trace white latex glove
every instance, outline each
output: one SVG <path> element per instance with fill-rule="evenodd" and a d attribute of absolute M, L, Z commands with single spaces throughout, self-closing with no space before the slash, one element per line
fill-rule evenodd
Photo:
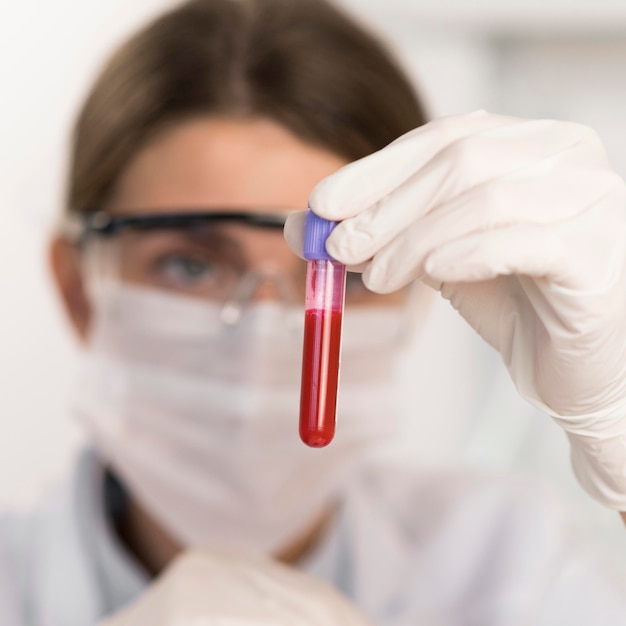
<path fill-rule="evenodd" d="M 602 144 L 594 132 L 582 125 L 548 120 L 525 120 L 480 112 L 439 119 L 403 136 L 379 152 L 351 164 L 317 184 L 309 200 L 314 211 L 325 218 L 341 221 L 327 241 L 327 251 L 336 259 L 363 271 L 363 281 L 371 290 L 383 293 L 396 290 L 417 278 L 440 291 L 480 335 L 500 352 L 521 395 L 556 418 L 571 440 L 573 465 L 580 481 L 591 495 L 612 508 L 626 512 L 626 192 L 623 180 L 610 169 Z M 284 229 L 288 242 L 297 253 L 302 249 L 303 214 L 293 214 Z"/>
<path fill-rule="evenodd" d="M 120 613 L 101 622 L 100 626 L 372 626 L 339 593 L 324 583 L 264 557 L 247 557 L 204 549 L 194 549 L 183 554 L 152 584 L 136 603 Z"/>

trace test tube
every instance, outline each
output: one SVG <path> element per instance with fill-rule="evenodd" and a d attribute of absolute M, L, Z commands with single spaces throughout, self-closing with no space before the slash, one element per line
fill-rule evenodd
<path fill-rule="evenodd" d="M 325 250 L 326 239 L 337 223 L 320 218 L 309 209 L 306 215 L 303 257 L 307 260 L 303 359 L 301 389 L 299 430 L 302 441 L 310 447 L 324 447 L 332 441 L 335 431 L 338 381 L 339 375 L 342 326 L 345 290 L 346 266 L 336 261 Z"/>

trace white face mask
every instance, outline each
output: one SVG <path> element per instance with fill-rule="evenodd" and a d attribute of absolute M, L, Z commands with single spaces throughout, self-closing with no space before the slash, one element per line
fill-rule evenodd
<path fill-rule="evenodd" d="M 298 428 L 303 312 L 267 302 L 250 306 L 236 328 L 223 328 L 219 308 L 202 301 L 152 290 L 107 283 L 99 287 L 94 300 L 95 318 L 75 406 L 103 458 L 112 466 L 139 503 L 182 544 L 217 543 L 254 551 L 274 552 L 300 536 L 315 520 L 373 448 L 377 448 L 394 429 L 395 415 L 394 368 L 401 312 L 397 309 L 360 310 L 346 313 L 336 439 L 325 449 L 309 449 L 299 440 Z"/>

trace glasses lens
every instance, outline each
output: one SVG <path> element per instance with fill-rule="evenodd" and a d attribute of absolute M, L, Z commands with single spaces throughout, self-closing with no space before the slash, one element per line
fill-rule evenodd
<path fill-rule="evenodd" d="M 96 236 L 89 239 L 86 247 L 92 260 L 91 269 L 134 285 L 159 289 L 222 303 L 234 300 L 248 301 L 263 297 L 299 304 L 304 302 L 305 274 L 306 265 L 289 250 L 280 230 L 271 230 L 255 226 L 224 223 L 214 223 L 200 226 L 142 229 L 124 229 L 112 236 Z"/>
<path fill-rule="evenodd" d="M 126 228 L 107 236 L 94 236 L 88 240 L 89 256 L 97 261 L 90 264 L 92 269 L 134 285 L 159 289 L 221 303 L 235 304 L 239 308 L 258 298 L 271 298 L 300 305 L 304 303 L 306 262 L 296 258 L 288 248 L 279 229 L 269 229 L 256 226 L 217 221 L 209 223 L 150 228 Z M 348 272 L 346 283 L 346 307 L 375 305 L 385 298 L 371 292 L 364 286 L 360 274 Z"/>
<path fill-rule="evenodd" d="M 163 229 L 151 231 L 128 231 L 119 235 L 119 275 L 125 281 L 215 300 L 224 300 L 235 289 L 241 277 L 246 271 L 245 259 L 236 242 L 220 233 L 218 228 Z"/>

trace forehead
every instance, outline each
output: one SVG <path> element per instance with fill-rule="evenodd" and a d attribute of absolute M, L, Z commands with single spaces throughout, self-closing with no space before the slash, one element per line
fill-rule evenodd
<path fill-rule="evenodd" d="M 226 118 L 204 117 L 182 122 L 159 135 L 136 155 L 122 175 L 109 208 L 114 213 L 160 212 L 220 209 L 262 211 L 270 209 L 305 209 L 309 194 L 316 183 L 345 164 L 345 160 L 331 152 L 304 142 L 277 123 L 263 118 Z"/>

